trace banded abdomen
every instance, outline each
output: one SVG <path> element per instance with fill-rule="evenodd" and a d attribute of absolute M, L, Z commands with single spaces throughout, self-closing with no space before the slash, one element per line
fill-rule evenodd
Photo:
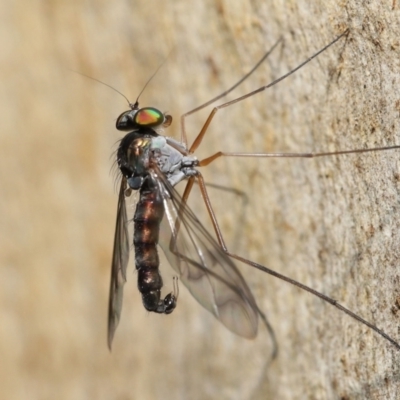
<path fill-rule="evenodd" d="M 176 305 L 176 298 L 172 293 L 167 295 L 165 299 L 161 299 L 161 290 L 163 283 L 159 270 L 159 260 L 157 248 L 159 234 L 160 224 L 164 215 L 164 209 L 163 202 L 156 185 L 152 180 L 151 174 L 145 178 L 140 190 L 140 197 L 136 207 L 134 218 L 134 234 L 135 264 L 138 274 L 138 288 L 142 295 L 143 306 L 149 311 L 160 313 L 171 313 Z"/>

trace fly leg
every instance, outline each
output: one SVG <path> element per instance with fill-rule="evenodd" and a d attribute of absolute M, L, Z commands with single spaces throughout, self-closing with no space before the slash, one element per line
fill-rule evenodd
<path fill-rule="evenodd" d="M 319 55 L 343 37 L 348 35 L 349 31 L 348 29 L 330 43 L 321 49 L 316 53 L 300 64 L 295 68 L 268 84 L 242 96 L 213 108 L 199 133 L 190 148 L 189 153 L 193 153 L 200 145 L 216 113 L 221 109 L 225 108 L 242 101 L 259 93 L 264 91 L 287 78 Z M 187 143 L 184 121 L 187 116 L 201 109 L 233 90 L 237 85 L 235 86 L 216 98 L 211 100 L 208 102 L 181 116 L 182 142 Z M 243 79 L 247 78 L 259 64 L 257 64 L 255 68 L 247 75 Z M 242 82 L 241 79 L 238 84 Z"/>
<path fill-rule="evenodd" d="M 190 176 L 184 191 L 174 224 L 171 228 L 173 233 L 170 242 L 169 249 L 179 260 L 189 262 L 193 265 L 195 260 L 188 259 L 185 254 L 180 253 L 177 243 L 179 241 L 178 237 L 182 219 L 181 216 L 184 212 L 190 194 L 194 184 L 198 183 L 202 192 L 204 192 L 202 188 L 205 184 L 200 173 L 197 171 L 196 175 Z M 272 348 L 271 357 L 269 363 L 275 359 L 278 353 L 278 346 L 275 333 L 265 314 L 260 309 L 254 301 L 254 306 L 256 310 L 267 330 L 270 336 L 272 344 Z M 238 290 L 228 282 L 200 263 L 195 263 L 197 268 L 212 276 L 216 279 L 221 281 L 230 287 L 234 291 Z M 227 252 L 221 244 L 224 243 L 222 239 L 222 243 L 219 239 L 219 244 L 225 253 L 229 255 Z M 191 237 L 190 238 L 193 242 L 197 241 Z M 216 224 L 217 229 L 220 232 L 218 224 Z M 199 182 L 195 179 L 200 177 Z M 190 237 L 190 233 L 188 230 L 187 232 Z M 220 235 L 221 239 L 222 235 Z"/>
<path fill-rule="evenodd" d="M 204 180 L 201 174 L 199 172 L 197 176 L 201 193 L 204 201 L 217 237 L 218 242 L 224 252 L 229 256 L 241 262 L 291 284 L 305 291 L 310 293 L 335 307 L 348 315 L 352 318 L 363 324 L 371 329 L 395 346 L 396 348 L 400 350 L 400 344 L 376 326 L 362 318 L 350 310 L 340 304 L 335 300 L 301 283 L 264 266 L 245 258 L 235 254 L 229 251 L 224 241 L 223 236 L 210 200 L 207 191 Z"/>

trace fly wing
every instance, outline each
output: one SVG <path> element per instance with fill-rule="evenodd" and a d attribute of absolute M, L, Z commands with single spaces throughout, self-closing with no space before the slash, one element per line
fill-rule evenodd
<path fill-rule="evenodd" d="M 114 239 L 111 273 L 111 277 L 109 297 L 108 322 L 108 346 L 111 351 L 112 340 L 120 319 L 123 297 L 123 286 L 126 281 L 126 270 L 129 258 L 129 238 L 127 220 L 127 215 L 125 199 L 126 179 L 122 176 L 118 200 L 116 224 Z"/>
<path fill-rule="evenodd" d="M 166 179 L 162 173 L 154 173 L 164 200 L 165 215 L 161 227 L 159 243 L 172 267 L 177 271 L 181 280 L 200 304 L 209 311 L 231 331 L 243 337 L 251 339 L 257 335 L 258 323 L 258 308 L 251 292 L 245 281 L 230 257 L 226 255 L 215 240 L 202 225 L 181 197 Z"/>

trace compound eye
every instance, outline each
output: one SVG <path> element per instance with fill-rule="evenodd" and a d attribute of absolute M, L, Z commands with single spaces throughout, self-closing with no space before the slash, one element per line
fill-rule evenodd
<path fill-rule="evenodd" d="M 135 121 L 135 116 L 139 110 L 135 109 L 133 110 L 129 110 L 122 113 L 117 119 L 116 124 L 116 128 L 121 131 L 129 131 L 137 127 Z"/>
<path fill-rule="evenodd" d="M 137 112 L 134 117 L 134 121 L 137 126 L 148 127 L 154 127 L 160 125 L 164 123 L 164 114 L 160 111 L 154 108 L 150 107 L 146 107 L 139 110 Z"/>

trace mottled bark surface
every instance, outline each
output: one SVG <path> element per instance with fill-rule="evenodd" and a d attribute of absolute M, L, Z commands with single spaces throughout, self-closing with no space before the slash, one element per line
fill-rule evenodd
<path fill-rule="evenodd" d="M 198 154 L 205 157 L 218 149 L 265 152 L 329 151 L 398 144 L 400 107 L 400 12 L 396 1 L 343 2 L 305 1 L 229 1 L 33 2 L 21 0 L 1 6 L 1 134 L 0 157 L 1 183 L 0 398 L 10 399 L 398 399 L 400 352 L 372 331 L 314 297 L 244 265 L 242 271 L 274 328 L 279 342 L 279 357 L 268 369 L 269 339 L 263 327 L 253 343 L 234 336 L 198 305 L 182 285 L 177 310 L 170 316 L 149 315 L 142 307 L 132 260 L 130 264 L 123 312 L 111 355 L 106 347 L 106 311 L 117 196 L 110 171 L 115 144 L 122 135 L 114 129 L 115 118 L 128 107 L 124 99 L 106 87 L 75 74 L 70 68 L 108 83 L 134 100 L 152 73 L 169 54 L 166 63 L 141 97 L 141 104 L 154 106 L 174 114 L 175 121 L 169 133 L 179 138 L 179 115 L 216 95 L 238 80 L 282 35 L 283 43 L 256 73 L 228 98 L 232 99 L 283 75 L 349 27 L 350 34 L 289 79 L 258 95 L 218 113 Z M 236 252 L 302 282 L 334 298 L 398 339 L 400 298 L 399 285 L 399 151 L 314 159 L 243 160 L 218 160 L 204 171 L 207 181 L 246 191 L 249 198 L 245 205 L 240 196 L 214 190 L 209 191 L 228 245 Z M 188 119 L 188 135 L 193 140 L 208 112 Z M 194 201 L 201 220 L 208 221 L 205 211 Z M 163 271 L 168 290 L 173 284 Z"/>

